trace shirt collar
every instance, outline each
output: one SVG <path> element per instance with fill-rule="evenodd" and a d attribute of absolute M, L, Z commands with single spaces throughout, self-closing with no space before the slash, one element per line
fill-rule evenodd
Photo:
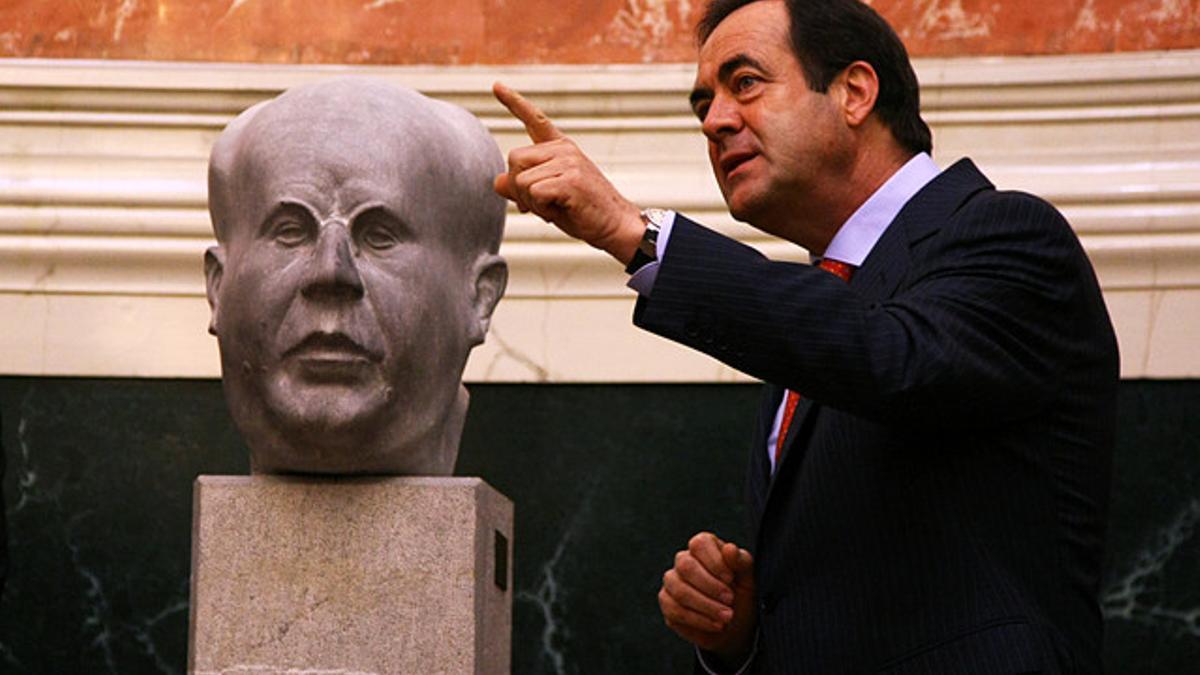
<path fill-rule="evenodd" d="M 921 152 L 914 156 L 895 173 L 858 208 L 836 233 L 826 250 L 824 256 L 856 266 L 861 266 L 876 243 L 906 203 L 941 171 L 927 153 Z"/>

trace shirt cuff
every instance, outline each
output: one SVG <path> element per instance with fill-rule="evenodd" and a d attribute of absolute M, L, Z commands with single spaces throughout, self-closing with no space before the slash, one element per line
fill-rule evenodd
<path fill-rule="evenodd" d="M 701 667 L 704 671 L 710 675 L 743 675 L 747 672 L 757 653 L 757 642 L 758 634 L 756 630 L 752 649 L 745 661 L 737 670 L 732 673 L 724 673 L 710 666 L 704 655 L 704 652 L 697 647 L 695 649 L 696 656 Z"/>
<path fill-rule="evenodd" d="M 629 278 L 627 286 L 645 297 L 650 295 L 656 279 L 659 267 L 664 256 L 671 230 L 675 221 L 676 213 L 672 210 L 668 210 L 661 224 L 656 243 L 656 259 L 644 265 Z"/>

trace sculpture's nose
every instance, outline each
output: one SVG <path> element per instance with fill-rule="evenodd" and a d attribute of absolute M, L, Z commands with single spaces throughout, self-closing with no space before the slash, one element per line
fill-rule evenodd
<path fill-rule="evenodd" d="M 302 291 L 303 295 L 310 299 L 334 298 L 343 299 L 357 299 L 363 296 L 363 284 L 351 248 L 350 234 L 347 228 L 340 223 L 328 222 L 321 225 L 311 263 L 307 281 Z"/>

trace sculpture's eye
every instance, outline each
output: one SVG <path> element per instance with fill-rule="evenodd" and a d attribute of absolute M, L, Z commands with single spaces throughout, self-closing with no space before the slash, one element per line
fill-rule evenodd
<path fill-rule="evenodd" d="M 307 238 L 306 228 L 300 223 L 293 219 L 284 219 L 277 223 L 273 229 L 272 238 L 277 242 L 285 246 L 297 246 L 304 242 Z"/>
<path fill-rule="evenodd" d="M 273 242 L 286 247 L 293 247 L 301 245 L 310 239 L 314 228 L 311 217 L 302 209 L 293 205 L 285 205 L 272 215 L 268 222 L 267 234 Z"/>
<path fill-rule="evenodd" d="M 371 248 L 380 250 L 394 247 L 399 241 L 392 232 L 385 227 L 379 226 L 371 226 L 363 231 L 362 236 L 362 243 Z"/>
<path fill-rule="evenodd" d="M 374 208 L 360 215 L 356 220 L 354 227 L 359 244 L 372 250 L 384 250 L 392 248 L 401 243 L 402 237 L 399 232 L 400 226 L 387 212 L 380 208 Z"/>

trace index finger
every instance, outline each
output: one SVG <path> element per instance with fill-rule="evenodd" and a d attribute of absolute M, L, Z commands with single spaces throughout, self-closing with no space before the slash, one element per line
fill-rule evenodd
<path fill-rule="evenodd" d="M 559 139 L 564 137 L 551 120 L 535 105 L 529 101 L 516 91 L 497 81 L 493 86 L 493 92 L 496 98 L 519 120 L 523 123 L 531 140 L 537 143 Z"/>

